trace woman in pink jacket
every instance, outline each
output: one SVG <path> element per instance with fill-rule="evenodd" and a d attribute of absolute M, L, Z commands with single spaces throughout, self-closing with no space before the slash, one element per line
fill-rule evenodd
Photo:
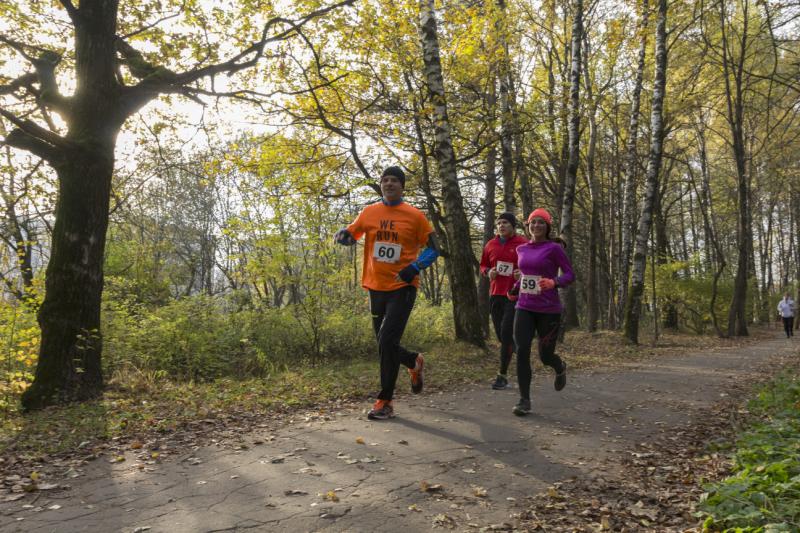
<path fill-rule="evenodd" d="M 530 389 L 532 374 L 530 358 L 531 346 L 534 336 L 538 336 L 538 352 L 542 363 L 553 368 L 556 373 L 554 387 L 559 392 L 566 384 L 566 363 L 555 353 L 562 308 L 557 289 L 569 285 L 574 279 L 572 267 L 562 245 L 551 238 L 552 218 L 545 209 L 540 208 L 533 211 L 526 222 L 533 239 L 517 248 L 518 267 L 522 275 L 508 294 L 518 297 L 513 330 L 517 354 L 517 375 L 521 398 L 513 410 L 514 415 L 524 416 L 531 412 Z"/>

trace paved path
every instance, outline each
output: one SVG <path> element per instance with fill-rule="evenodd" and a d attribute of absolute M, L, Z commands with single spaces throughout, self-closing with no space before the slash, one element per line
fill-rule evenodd
<path fill-rule="evenodd" d="M 604 475 L 604 458 L 632 449 L 636 444 L 699 415 L 725 392 L 728 380 L 747 379 L 750 369 L 776 355 L 798 354 L 799 343 L 776 339 L 755 346 L 697 353 L 634 364 L 622 369 L 570 373 L 568 387 L 561 393 L 554 392 L 550 375 L 538 369 L 533 388 L 534 414 L 522 419 L 510 413 L 517 390 L 495 391 L 476 386 L 457 393 L 439 393 L 402 397 L 397 403 L 398 418 L 387 422 L 368 422 L 360 410 L 304 416 L 279 431 L 246 434 L 247 450 L 233 450 L 212 446 L 188 451 L 183 456 L 142 471 L 135 467 L 136 458 L 115 465 L 102 458 L 86 466 L 83 476 L 70 480 L 72 490 L 27 496 L 19 501 L 0 503 L 0 531 L 61 532 L 96 531 L 100 532 L 323 531 L 428 531 L 437 526 L 454 526 L 459 531 L 508 523 L 523 509 L 523 498 L 548 489 L 553 483 L 573 477 Z"/>

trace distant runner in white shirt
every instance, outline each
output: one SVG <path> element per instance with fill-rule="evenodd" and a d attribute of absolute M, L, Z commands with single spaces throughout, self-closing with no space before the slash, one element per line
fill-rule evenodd
<path fill-rule="evenodd" d="M 786 292 L 783 299 L 778 304 L 777 309 L 782 318 L 785 332 L 787 337 L 788 338 L 793 336 L 793 332 L 795 308 L 795 302 L 791 297 L 789 292 Z"/>

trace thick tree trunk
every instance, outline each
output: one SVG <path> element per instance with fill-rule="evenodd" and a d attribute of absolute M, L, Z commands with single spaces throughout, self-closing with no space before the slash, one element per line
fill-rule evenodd
<path fill-rule="evenodd" d="M 101 392 L 103 384 L 101 361 L 102 339 L 100 328 L 100 313 L 103 284 L 103 262 L 109 213 L 109 203 L 116 137 L 125 118 L 119 110 L 119 87 L 116 80 L 115 44 L 117 1 L 87 2 L 80 5 L 82 23 L 76 27 L 75 46 L 77 85 L 69 115 L 66 139 L 74 149 L 62 148 L 62 153 L 51 160 L 59 179 L 59 186 L 49 263 L 46 272 L 45 298 L 37 316 L 42 330 L 39 359 L 33 384 L 23 393 L 21 400 L 24 409 L 36 409 L 55 403 L 92 398 Z"/>
<path fill-rule="evenodd" d="M 579 164 L 580 124 L 580 92 L 582 60 L 581 48 L 583 39 L 583 0 L 575 0 L 572 30 L 572 54 L 570 74 L 569 135 L 567 170 L 564 181 L 560 220 L 560 236 L 567 244 L 567 253 L 571 260 L 574 256 L 573 229 L 573 217 L 578 168 Z M 575 288 L 573 284 L 564 291 L 565 302 L 564 325 L 568 327 L 577 327 L 579 323 L 577 313 L 577 297 Z"/>
<path fill-rule="evenodd" d="M 457 177 L 455 155 L 451 140 L 451 129 L 447 109 L 439 49 L 437 27 L 433 0 L 420 0 L 420 27 L 426 80 L 433 107 L 433 119 L 435 126 L 435 155 L 439 166 L 445 215 L 444 220 L 449 239 L 449 256 L 446 261 L 452 292 L 456 337 L 479 346 L 484 346 L 484 340 L 474 274 L 475 258 L 472 251 L 469 226 Z"/>
<path fill-rule="evenodd" d="M 719 3 L 723 58 L 722 58 L 727 108 L 727 118 L 731 131 L 734 156 L 737 174 L 738 207 L 737 230 L 737 245 L 738 251 L 737 268 L 734 284 L 734 291 L 728 315 L 728 336 L 748 336 L 746 303 L 747 297 L 747 279 L 750 271 L 749 250 L 751 243 L 751 232 L 749 216 L 749 179 L 747 174 L 744 126 L 743 89 L 744 62 L 747 49 L 747 31 L 749 1 L 743 2 L 744 11 L 742 15 L 743 31 L 737 33 L 741 40 L 735 44 L 739 45 L 738 57 L 735 61 L 729 54 L 726 7 L 724 2 Z M 730 87 L 733 76 L 734 86 Z"/>
<path fill-rule="evenodd" d="M 666 83 L 667 61 L 666 31 L 667 11 L 667 0 L 659 0 L 655 47 L 656 51 L 655 76 L 653 91 L 651 117 L 651 139 L 643 204 L 638 226 L 631 278 L 631 286 L 626 303 L 624 328 L 626 338 L 634 343 L 638 343 L 639 322 L 641 313 L 641 303 L 644 290 L 644 280 L 647 252 L 647 243 L 652 221 L 655 197 L 658 192 L 658 178 L 661 165 L 663 146 L 663 109 Z"/>
<path fill-rule="evenodd" d="M 93 398 L 101 392 L 103 384 L 101 363 L 102 339 L 100 328 L 100 314 L 103 283 L 103 261 L 107 227 L 111 178 L 113 171 L 113 150 L 106 149 L 105 153 L 75 154 L 64 167 L 58 169 L 60 184 L 53 231 L 51 254 L 46 273 L 46 289 L 44 301 L 39 311 L 38 318 L 42 333 L 40 355 L 33 384 L 22 395 L 22 406 L 27 409 L 39 408 L 51 404 Z"/>
<path fill-rule="evenodd" d="M 641 39 L 638 55 L 638 60 L 633 89 L 630 116 L 629 134 L 625 154 L 625 168 L 621 226 L 621 251 L 618 261 L 619 283 L 618 288 L 617 311 L 618 323 L 622 324 L 624 307 L 627 297 L 629 284 L 630 264 L 634 238 L 636 199 L 636 180 L 638 161 L 637 152 L 640 106 L 646 55 L 647 41 L 647 29 L 649 13 L 648 0 L 642 0 L 642 13 L 639 28 Z"/>

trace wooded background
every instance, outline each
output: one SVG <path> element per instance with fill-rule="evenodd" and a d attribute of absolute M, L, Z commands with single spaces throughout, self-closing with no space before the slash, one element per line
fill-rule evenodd
<path fill-rule="evenodd" d="M 283 365 L 323 362 L 370 354 L 374 347 L 359 270 L 361 248 L 336 248 L 331 236 L 377 196 L 380 169 L 398 163 L 407 170 L 406 200 L 426 211 L 444 248 L 443 259 L 422 274 L 421 299 L 408 334 L 412 343 L 456 338 L 481 345 L 488 331 L 488 281 L 478 276 L 477 259 L 500 211 L 512 211 L 522 220 L 535 206 L 549 209 L 575 266 L 578 281 L 564 294 L 566 327 L 620 329 L 632 343 L 640 340 L 640 329 L 678 328 L 702 334 L 746 335 L 749 324 L 774 320 L 776 302 L 786 289 L 796 294 L 800 270 L 800 181 L 798 170 L 800 87 L 799 2 L 687 0 L 420 2 L 364 0 L 325 5 L 307 0 L 280 7 L 264 1 L 145 0 L 0 4 L 0 103 L 2 223 L 0 229 L 1 403 L 29 408 L 96 396 L 109 376 L 144 372 L 179 380 L 261 375 Z"/>

